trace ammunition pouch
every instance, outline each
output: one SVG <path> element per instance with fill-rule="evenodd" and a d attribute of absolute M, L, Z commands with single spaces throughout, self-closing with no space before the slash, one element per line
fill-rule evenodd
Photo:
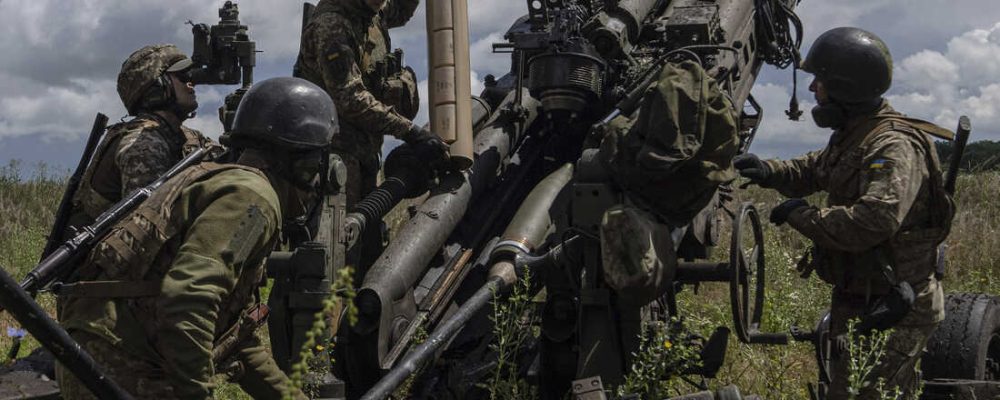
<path fill-rule="evenodd" d="M 617 292 L 619 296 L 640 304 L 645 304 L 658 298 L 664 294 L 673 280 L 673 276 L 677 268 L 677 258 L 672 234 L 674 230 L 667 225 L 659 222 L 651 213 L 627 204 L 620 204 L 607 209 L 603 215 L 600 228 L 600 236 L 603 274 L 605 283 Z"/>
<path fill-rule="evenodd" d="M 389 75 L 384 84 L 383 91 L 383 102 L 393 107 L 399 114 L 408 119 L 413 119 L 416 115 L 419 109 L 419 96 L 415 73 L 410 67 L 405 67 L 393 75 Z"/>

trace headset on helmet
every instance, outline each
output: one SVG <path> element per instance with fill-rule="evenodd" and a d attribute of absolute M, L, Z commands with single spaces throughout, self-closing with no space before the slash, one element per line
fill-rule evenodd
<path fill-rule="evenodd" d="M 142 110 L 152 110 L 170 106 L 176 99 L 172 84 L 167 74 L 172 73 L 182 72 L 192 67 L 192 61 L 175 46 L 170 44 L 157 44 L 143 47 L 131 54 L 123 63 L 118 78 L 117 90 L 123 103 L 131 116 Z"/>

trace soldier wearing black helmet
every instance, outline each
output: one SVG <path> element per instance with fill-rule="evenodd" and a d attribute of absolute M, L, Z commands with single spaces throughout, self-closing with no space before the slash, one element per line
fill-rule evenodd
<path fill-rule="evenodd" d="M 940 165 L 931 135 L 949 139 L 952 133 L 927 122 L 908 117 L 893 110 L 882 96 L 891 87 L 892 61 L 887 46 L 875 34 L 856 28 L 837 28 L 820 35 L 810 50 L 801 68 L 815 76 L 810 88 L 819 104 L 811 111 L 816 125 L 835 129 L 826 148 L 789 161 L 762 160 L 750 153 L 733 161 L 743 176 L 764 187 L 773 188 L 791 198 L 773 209 L 769 218 L 774 224 L 787 224 L 813 241 L 813 248 L 802 265 L 833 286 L 831 308 L 831 332 L 837 344 L 832 356 L 833 378 L 827 399 L 848 399 L 848 356 L 843 346 L 849 319 L 859 319 L 855 334 L 892 328 L 885 354 L 873 370 L 857 399 L 879 399 L 875 389 L 880 379 L 890 394 L 897 387 L 910 399 L 920 378 L 915 366 L 930 335 L 944 316 L 942 287 L 935 275 L 936 246 L 948 235 L 955 204 L 944 189 Z M 811 205 L 801 198 L 820 191 L 827 192 L 826 206 Z"/>
<path fill-rule="evenodd" d="M 224 372 L 254 398 L 269 399 L 281 398 L 288 392 L 299 398 L 305 397 L 296 389 L 291 389 L 287 379 L 253 331 L 267 314 L 258 292 L 264 276 L 263 262 L 277 243 L 282 223 L 304 215 L 315 198 L 323 159 L 338 128 L 333 102 L 321 88 L 298 78 L 275 78 L 260 82 L 247 92 L 236 113 L 230 144 L 241 153 L 236 164 L 200 163 L 169 180 L 135 211 L 121 221 L 93 250 L 79 269 L 79 280 L 64 287 L 62 324 L 116 382 L 138 399 L 204 399 L 212 396 L 214 374 Z M 64 399 L 93 398 L 79 382 L 60 368 L 59 379 Z"/>
<path fill-rule="evenodd" d="M 132 191 L 150 183 L 192 151 L 200 147 L 217 146 L 199 132 L 181 125 L 198 107 L 194 87 L 187 74 L 193 62 L 174 45 L 161 44 L 146 46 L 132 53 L 124 62 L 118 77 L 117 90 L 128 113 L 133 119 L 110 127 L 99 146 L 75 196 L 69 226 L 89 225 L 100 214 Z"/>

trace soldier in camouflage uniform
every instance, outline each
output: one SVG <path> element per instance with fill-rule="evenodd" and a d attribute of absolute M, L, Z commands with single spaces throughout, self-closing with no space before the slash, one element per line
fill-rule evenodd
<path fill-rule="evenodd" d="M 60 292 L 64 303 L 62 325 L 123 388 L 138 399 L 204 399 L 212 396 L 213 374 L 225 372 L 255 398 L 277 399 L 290 389 L 287 377 L 278 367 L 254 331 L 267 314 L 257 289 L 264 281 L 264 261 L 279 240 L 281 224 L 305 214 L 316 197 L 319 172 L 337 126 L 333 103 L 321 88 L 298 78 L 275 78 L 258 83 L 246 95 L 237 111 L 231 140 L 234 148 L 244 150 L 236 164 L 201 163 L 186 170 L 169 180 L 135 211 L 122 220 L 92 251 L 79 270 L 79 281 L 65 285 Z M 92 398 L 83 385 L 60 367 L 58 375 L 64 399 Z M 299 398 L 305 398 L 297 389 L 289 393 Z"/>
<path fill-rule="evenodd" d="M 775 189 L 793 199 L 776 206 L 769 219 L 779 225 L 785 222 L 814 242 L 811 264 L 821 279 L 833 285 L 831 331 L 839 344 L 832 357 L 833 380 L 827 399 L 848 399 L 848 356 L 842 346 L 849 319 L 859 318 L 863 326 L 892 327 L 885 355 L 872 372 L 858 399 L 879 399 L 874 387 L 882 379 L 890 393 L 898 387 L 909 399 L 920 378 L 915 366 L 931 334 L 944 316 L 942 287 L 935 275 L 936 247 L 947 235 L 955 207 L 945 189 L 934 143 L 928 135 L 950 138 L 951 133 L 932 124 L 907 117 L 893 110 L 881 96 L 891 86 L 891 59 L 886 45 L 874 34 L 855 28 L 837 28 L 820 35 L 801 67 L 816 76 L 810 87 L 818 103 L 812 114 L 817 125 L 836 129 L 825 149 L 788 161 L 761 161 L 755 155 L 740 156 L 735 163 L 741 174 L 761 186 Z M 879 319 L 872 311 L 878 306 L 891 303 L 895 299 L 912 300 L 912 307 L 896 307 L 892 317 Z M 800 198 L 823 190 L 828 194 L 826 207 L 812 206 Z M 902 292 L 903 282 L 913 288 L 910 296 Z"/>
<path fill-rule="evenodd" d="M 193 84 L 189 82 L 187 72 L 193 64 L 175 45 L 162 44 L 146 46 L 134 52 L 126 59 L 118 76 L 117 90 L 126 109 L 133 119 L 110 127 L 95 153 L 91 163 L 84 175 L 79 190 L 74 197 L 69 226 L 89 225 L 101 213 L 132 191 L 152 182 L 192 151 L 200 147 L 217 146 L 199 132 L 181 125 L 198 107 Z"/>
<path fill-rule="evenodd" d="M 306 79 L 324 88 L 334 101 L 341 119 L 341 133 L 334 141 L 331 150 L 342 158 L 347 168 L 346 200 L 348 210 L 376 187 L 384 135 L 394 136 L 413 146 L 419 156 L 430 164 L 447 161 L 448 146 L 435 135 L 412 122 L 419 104 L 415 77 L 410 67 L 402 68 L 402 51 L 389 52 L 391 44 L 388 29 L 402 26 L 411 18 L 420 0 L 320 0 L 310 17 L 302 35 L 299 54 L 294 75 Z M 380 251 L 370 248 L 364 250 L 362 265 L 367 265 Z M 366 247 L 377 244 L 378 238 L 367 237 L 362 240 Z"/>

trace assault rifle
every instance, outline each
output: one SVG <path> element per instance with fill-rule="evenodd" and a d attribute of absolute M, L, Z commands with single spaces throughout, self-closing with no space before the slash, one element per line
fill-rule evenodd
<path fill-rule="evenodd" d="M 208 154 L 209 150 L 201 147 L 191 153 L 154 181 L 146 186 L 132 192 L 122 200 L 100 215 L 93 224 L 77 229 L 70 239 L 65 241 L 60 245 L 31 270 L 21 282 L 20 287 L 27 292 L 33 294 L 46 287 L 55 281 L 71 274 L 77 260 L 88 253 L 93 246 L 108 234 L 113 226 L 147 199 L 157 189 L 170 179 L 189 167 L 199 162 Z"/>

